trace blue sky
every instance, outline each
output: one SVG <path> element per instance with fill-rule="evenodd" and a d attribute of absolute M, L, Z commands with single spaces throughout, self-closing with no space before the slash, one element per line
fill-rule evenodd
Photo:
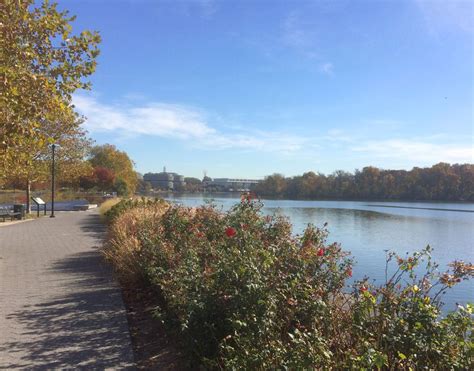
<path fill-rule="evenodd" d="M 242 1 L 60 1 L 60 6 L 77 15 L 74 30 L 93 29 L 100 31 L 103 39 L 97 72 L 92 77 L 93 91 L 75 94 L 75 105 L 88 119 L 85 125 L 97 143 L 111 143 L 128 152 L 139 172 L 160 171 L 165 164 L 168 170 L 201 178 L 205 169 L 210 177 L 260 177 L 276 172 L 290 176 L 312 170 L 327 173 L 340 169 L 351 171 L 369 165 L 385 168 L 409 169 L 415 166 L 429 166 L 438 162 L 473 162 L 473 2 L 467 1 Z"/>

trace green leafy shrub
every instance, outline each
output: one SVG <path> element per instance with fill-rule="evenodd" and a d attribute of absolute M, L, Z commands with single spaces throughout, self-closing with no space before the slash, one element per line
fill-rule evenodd
<path fill-rule="evenodd" d="M 354 341 L 351 347 L 355 350 L 358 356 L 351 360 L 355 366 L 385 366 L 398 369 L 408 368 L 445 369 L 471 369 L 474 354 L 472 326 L 473 305 L 469 304 L 465 307 L 459 306 L 457 311 L 449 314 L 446 318 L 440 319 L 442 303 L 441 298 L 445 291 L 456 284 L 473 276 L 474 270 L 472 265 L 457 261 L 450 264 L 450 270 L 442 274 L 438 273 L 436 264 L 432 263 L 431 256 L 432 248 L 429 246 L 423 250 L 403 258 L 393 253 L 389 253 L 387 259 L 386 279 L 383 285 L 377 286 L 369 283 L 367 279 L 357 283 L 352 296 L 350 311 L 351 315 L 351 337 Z M 416 267 L 425 264 L 423 276 L 419 276 L 415 273 Z M 390 275 L 387 270 L 394 259 L 396 270 Z"/>
<path fill-rule="evenodd" d="M 222 214 L 212 204 L 194 209 L 170 205 L 157 201 L 126 201 L 115 206 L 109 211 L 110 237 L 104 253 L 127 279 L 139 279 L 154 287 L 164 300 L 165 305 L 155 311 L 157 320 L 164 321 L 182 340 L 194 362 L 209 368 L 252 369 L 286 368 L 291 369 L 323 368 L 390 369 L 430 368 L 439 369 L 456 369 L 469 368 L 472 356 L 472 306 L 467 306 L 440 319 L 441 296 L 444 291 L 461 280 L 473 277 L 473 265 L 457 262 L 453 263 L 451 273 L 439 274 L 429 258 L 430 248 L 405 259 L 389 253 L 387 261 L 387 278 L 384 284 L 376 287 L 367 280 L 354 283 L 352 291 L 345 282 L 352 274 L 352 260 L 339 244 L 326 244 L 327 230 L 309 225 L 301 236 L 294 236 L 289 221 L 281 216 L 270 217 L 262 215 L 260 202 L 245 198 L 228 212 Z M 420 278 L 415 275 L 415 268 L 427 258 L 426 274 Z M 396 270 L 389 278 L 388 271 L 395 259 Z"/>

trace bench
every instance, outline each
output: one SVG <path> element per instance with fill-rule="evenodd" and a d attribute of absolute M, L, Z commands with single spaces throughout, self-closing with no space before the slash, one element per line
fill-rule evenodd
<path fill-rule="evenodd" d="M 22 213 L 20 212 L 14 212 L 9 209 L 2 208 L 1 210 L 0 208 L 0 220 L 1 218 L 4 223 L 6 220 L 6 218 L 10 218 L 11 222 L 12 221 L 15 219 L 21 219 L 22 215 Z"/>

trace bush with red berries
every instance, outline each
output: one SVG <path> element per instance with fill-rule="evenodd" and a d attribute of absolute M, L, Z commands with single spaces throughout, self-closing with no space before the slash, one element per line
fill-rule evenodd
<path fill-rule="evenodd" d="M 117 205 L 110 226 L 109 240 L 105 249 L 106 256 L 131 280 L 138 279 L 155 288 L 166 304 L 155 310 L 155 318 L 177 333 L 188 351 L 193 364 L 211 368 L 248 369 L 286 369 L 353 368 L 414 369 L 419 367 L 436 368 L 462 368 L 468 366 L 472 355 L 472 306 L 463 308 L 443 319 L 439 318 L 439 296 L 431 299 L 428 287 L 438 280 L 443 290 L 472 275 L 472 265 L 457 262 L 453 273 L 437 276 L 431 265 L 422 285 L 413 272 L 427 252 L 405 259 L 398 257 L 396 275 L 378 288 L 367 280 L 356 282 L 351 290 L 346 281 L 352 274 L 352 260 L 338 243 L 326 244 L 327 230 L 309 225 L 301 236 L 294 236 L 289 221 L 281 216 L 264 216 L 261 211 L 262 203 L 245 196 L 241 202 L 224 214 L 211 205 L 195 208 L 151 203 L 129 207 Z"/>

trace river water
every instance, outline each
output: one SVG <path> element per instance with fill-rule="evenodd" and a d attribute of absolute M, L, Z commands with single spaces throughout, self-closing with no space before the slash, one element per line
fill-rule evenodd
<path fill-rule="evenodd" d="M 385 279 L 385 268 L 386 250 L 391 250 L 401 255 L 422 249 L 428 244 L 435 249 L 432 254 L 433 258 L 440 266 L 440 270 L 446 269 L 449 262 L 456 260 L 463 260 L 467 262 L 474 262 L 474 204 L 454 203 L 436 203 L 345 201 L 305 201 L 283 200 L 263 200 L 265 214 L 282 214 L 287 216 L 293 224 L 295 234 L 301 233 L 309 222 L 321 227 L 327 221 L 329 232 L 328 242 L 339 242 L 345 251 L 350 251 L 356 262 L 353 271 L 353 279 L 360 279 L 367 276 L 381 284 Z M 171 201 L 194 207 L 212 201 L 224 210 L 228 210 L 235 203 L 240 202 L 240 198 L 218 195 L 176 195 L 166 198 Z M 474 281 L 463 282 L 444 295 L 445 311 L 455 309 L 456 303 L 474 302 Z"/>

